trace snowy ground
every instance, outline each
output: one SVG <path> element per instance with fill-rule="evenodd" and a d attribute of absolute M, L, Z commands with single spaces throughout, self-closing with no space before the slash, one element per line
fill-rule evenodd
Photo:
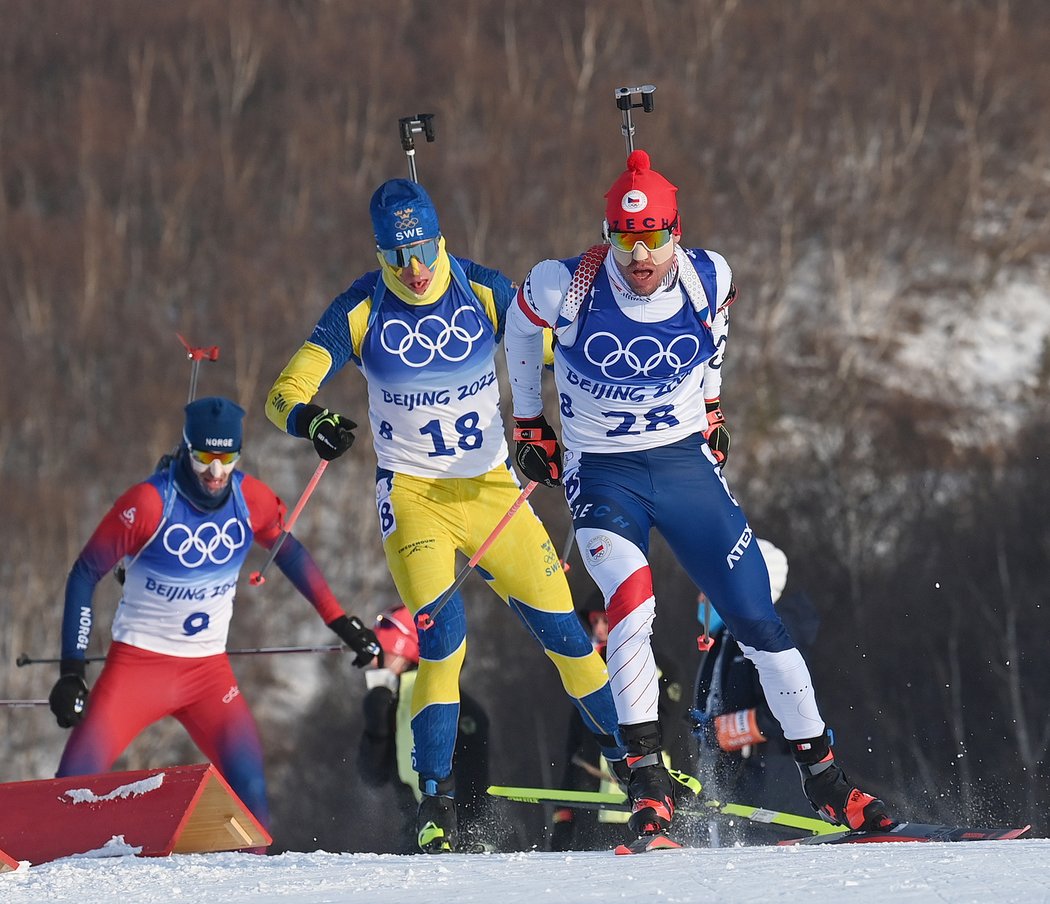
<path fill-rule="evenodd" d="M 638 902 L 646 904 L 805 902 L 902 902 L 959 904 L 963 902 L 1050 902 L 1050 839 L 927 844 L 922 843 L 808 847 L 763 847 L 683 850 L 620 858 L 605 852 L 565 854 L 544 853 L 426 856 L 314 853 L 262 857 L 239 853 L 179 855 L 163 858 L 69 858 L 0 875 L 0 900 L 6 904 L 65 902 L 69 904 L 145 904 L 178 902 L 276 904 L 334 904 L 353 901 L 380 904 L 570 904 L 574 902 Z"/>

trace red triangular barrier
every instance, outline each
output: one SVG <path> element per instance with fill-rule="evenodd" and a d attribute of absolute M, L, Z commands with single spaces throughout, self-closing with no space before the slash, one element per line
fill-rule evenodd
<path fill-rule="evenodd" d="M 96 855 L 136 853 L 142 856 L 164 856 L 173 853 L 225 851 L 267 847 L 273 840 L 211 764 L 194 765 L 0 784 L 0 849 L 13 858 L 36 864 L 75 854 L 92 853 Z"/>
<path fill-rule="evenodd" d="M 11 857 L 4 851 L 0 849 L 0 873 L 16 870 L 19 864 L 18 861 Z"/>

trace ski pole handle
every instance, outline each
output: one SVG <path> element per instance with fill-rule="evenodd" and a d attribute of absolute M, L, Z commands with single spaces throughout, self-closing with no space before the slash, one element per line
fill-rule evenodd
<path fill-rule="evenodd" d="M 430 613 L 420 613 L 416 618 L 416 623 L 419 630 L 426 631 L 434 625 L 434 619 L 459 588 L 509 522 L 525 502 L 537 485 L 537 481 L 530 481 L 486 539 L 460 572 L 453 583 L 442 595 L 437 601 Z"/>
<path fill-rule="evenodd" d="M 327 459 L 321 459 L 312 477 L 295 507 L 285 527 L 271 549 L 269 556 L 261 569 L 251 574 L 249 583 L 253 586 L 259 586 L 265 583 L 264 573 L 279 552 L 285 539 L 292 530 L 304 506 L 311 495 L 329 463 Z"/>

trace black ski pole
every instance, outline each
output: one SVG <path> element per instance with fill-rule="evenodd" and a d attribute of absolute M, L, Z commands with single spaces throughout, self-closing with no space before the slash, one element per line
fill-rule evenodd
<path fill-rule="evenodd" d="M 409 174 L 412 181 L 418 182 L 415 160 L 415 148 L 414 135 L 422 132 L 427 142 L 433 142 L 435 138 L 433 123 L 434 114 L 426 113 L 420 113 L 413 117 L 404 117 L 399 119 L 399 130 L 402 147 L 406 154 L 408 160 Z"/>
<path fill-rule="evenodd" d="M 628 155 L 634 150 L 634 127 L 631 115 L 631 110 L 640 108 L 646 113 L 652 112 L 654 108 L 654 100 L 653 95 L 656 89 L 655 85 L 643 85 L 635 87 L 622 87 L 615 89 L 616 104 L 622 115 L 622 123 L 621 130 L 624 136 Z"/>

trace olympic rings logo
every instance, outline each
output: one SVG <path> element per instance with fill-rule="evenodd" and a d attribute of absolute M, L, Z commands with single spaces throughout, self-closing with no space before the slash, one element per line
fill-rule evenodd
<path fill-rule="evenodd" d="M 188 568 L 197 568 L 209 561 L 213 564 L 220 565 L 229 561 L 236 550 L 245 545 L 247 535 L 243 523 L 235 517 L 232 517 L 220 527 L 212 522 L 201 523 L 194 532 L 183 524 L 173 524 L 164 532 L 163 541 L 165 550 L 177 557 L 182 565 Z"/>
<path fill-rule="evenodd" d="M 451 363 L 462 361 L 468 357 L 476 340 L 480 339 L 484 332 L 483 324 L 475 314 L 474 325 L 476 332 L 472 332 L 469 327 L 458 322 L 461 314 L 473 315 L 475 311 L 469 306 L 463 305 L 452 314 L 451 321 L 447 323 L 440 315 L 426 315 L 419 320 L 414 328 L 401 319 L 394 319 L 384 322 L 381 334 L 381 345 L 389 354 L 397 355 L 408 367 L 421 368 L 429 364 L 437 355 Z M 427 330 L 428 321 L 433 323 Z"/>
<path fill-rule="evenodd" d="M 625 380 L 640 376 L 652 378 L 664 378 L 676 375 L 691 368 L 698 360 L 701 349 L 700 337 L 688 334 L 676 336 L 665 348 L 659 339 L 652 336 L 637 336 L 623 346 L 619 337 L 612 333 L 603 331 L 589 336 L 584 345 L 584 353 L 587 360 L 599 369 L 607 379 Z"/>

